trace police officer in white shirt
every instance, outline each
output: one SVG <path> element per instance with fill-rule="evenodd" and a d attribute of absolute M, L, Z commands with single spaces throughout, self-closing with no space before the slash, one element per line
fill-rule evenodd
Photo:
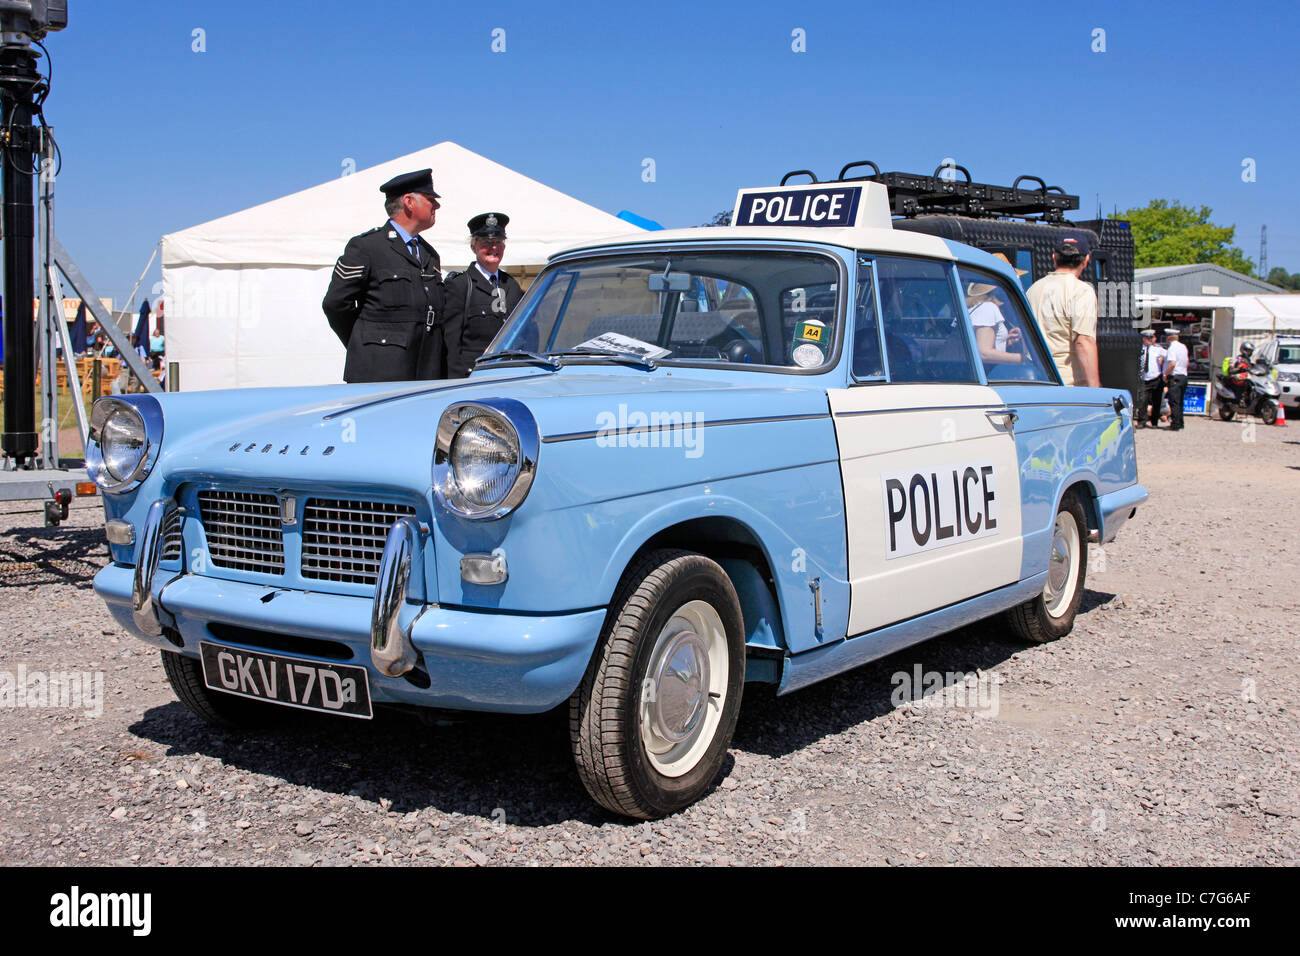
<path fill-rule="evenodd" d="M 1164 388 L 1163 370 L 1166 357 L 1166 349 L 1155 343 L 1155 332 L 1151 329 L 1145 329 L 1141 331 L 1142 345 L 1140 366 L 1143 392 L 1139 398 L 1138 415 L 1138 427 L 1158 427 Z"/>
<path fill-rule="evenodd" d="M 1166 352 L 1163 374 L 1170 405 L 1170 430 L 1180 430 L 1184 427 L 1183 412 L 1183 398 L 1187 383 L 1188 361 L 1188 350 L 1180 341 L 1178 328 L 1172 327 L 1166 331 Z"/>

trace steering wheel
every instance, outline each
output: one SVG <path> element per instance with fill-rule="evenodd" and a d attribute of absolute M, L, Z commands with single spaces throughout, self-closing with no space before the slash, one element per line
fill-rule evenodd
<path fill-rule="evenodd" d="M 762 351 L 752 343 L 743 338 L 734 338 L 725 343 L 721 349 L 724 359 L 729 362 L 762 364 Z"/>

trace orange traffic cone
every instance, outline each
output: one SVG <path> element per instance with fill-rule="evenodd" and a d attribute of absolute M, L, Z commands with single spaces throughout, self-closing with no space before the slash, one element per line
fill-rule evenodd
<path fill-rule="evenodd" d="M 1285 404 L 1279 403 L 1278 412 L 1277 417 L 1274 424 L 1278 426 L 1286 426 Z"/>

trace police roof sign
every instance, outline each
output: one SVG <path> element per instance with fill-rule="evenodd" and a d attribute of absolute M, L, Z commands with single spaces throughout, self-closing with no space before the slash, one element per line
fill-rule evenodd
<path fill-rule="evenodd" d="M 887 191 L 883 185 L 872 183 L 835 183 L 749 189 L 739 190 L 732 220 L 734 226 L 841 228 L 860 226 L 890 227 Z"/>

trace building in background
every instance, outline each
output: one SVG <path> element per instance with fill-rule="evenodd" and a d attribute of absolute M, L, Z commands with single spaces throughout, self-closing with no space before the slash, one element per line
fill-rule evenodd
<path fill-rule="evenodd" d="M 1155 329 L 1161 342 L 1165 330 L 1175 326 L 1189 352 L 1189 387 L 1185 407 L 1187 413 L 1209 412 L 1213 406 L 1209 382 L 1214 369 L 1221 367 L 1224 358 L 1235 355 L 1244 340 L 1258 345 L 1277 335 L 1300 335 L 1300 295 L 1212 263 L 1135 269 L 1136 299 L 1143 325 Z"/>
<path fill-rule="evenodd" d="M 1135 270 L 1135 277 L 1140 291 L 1153 294 L 1208 296 L 1232 296 L 1240 294 L 1268 293 L 1286 293 L 1288 290 L 1212 263 L 1193 264 L 1140 268 Z"/>

